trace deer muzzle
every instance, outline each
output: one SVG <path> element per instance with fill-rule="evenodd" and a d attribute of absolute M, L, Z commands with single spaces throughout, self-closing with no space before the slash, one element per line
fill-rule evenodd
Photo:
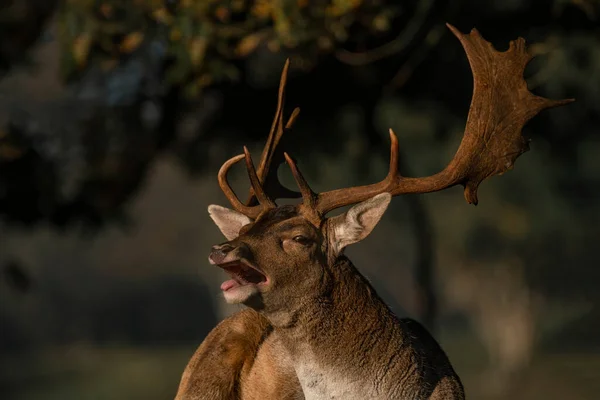
<path fill-rule="evenodd" d="M 211 251 L 209 255 L 209 262 L 214 265 L 220 265 L 229 263 L 237 260 L 249 258 L 250 254 L 248 247 L 244 244 L 235 245 L 228 242 L 221 244 L 212 246 Z"/>
<path fill-rule="evenodd" d="M 222 244 L 213 246 L 210 253 L 209 258 L 210 263 L 219 267 L 226 271 L 232 278 L 232 279 L 223 283 L 221 289 L 226 291 L 243 286 L 251 285 L 266 284 L 269 280 L 262 271 L 250 263 L 248 260 L 251 253 L 247 245 L 243 243 L 236 245 L 229 242 Z"/>
<path fill-rule="evenodd" d="M 214 265 L 222 264 L 233 260 L 232 254 L 236 247 L 226 243 L 224 244 L 212 246 L 211 251 L 208 258 L 210 263 Z M 231 260 L 226 260 L 229 258 Z"/>

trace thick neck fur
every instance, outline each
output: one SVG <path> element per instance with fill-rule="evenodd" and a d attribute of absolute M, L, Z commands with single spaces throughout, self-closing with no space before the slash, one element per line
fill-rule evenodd
<path fill-rule="evenodd" d="M 266 315 L 275 327 L 275 333 L 293 361 L 307 398 L 321 399 L 338 397 L 352 399 L 360 390 L 362 398 L 387 398 L 391 395 L 398 395 L 411 386 L 408 381 L 419 380 L 419 373 L 415 374 L 414 349 L 410 345 L 411 339 L 403 332 L 401 323 L 378 296 L 365 278 L 361 276 L 349 260 L 342 256 L 337 259 L 334 265 L 328 268 L 314 291 L 307 291 L 305 296 L 292 304 L 289 310 L 279 312 L 275 315 Z"/>
<path fill-rule="evenodd" d="M 306 290 L 304 296 L 296 299 L 295 304 L 290 304 L 289 309 L 280 313 L 287 314 L 286 323 L 279 325 L 277 320 L 272 321 L 275 327 L 282 328 L 281 332 L 292 337 L 310 336 L 316 331 L 320 335 L 332 333 L 339 338 L 341 328 L 353 328 L 358 329 L 350 331 L 354 336 L 358 332 L 369 332 L 379 330 L 387 330 L 397 324 L 397 320 L 366 279 L 360 275 L 348 258 L 340 256 L 332 266 L 327 268 L 320 281 L 316 283 L 317 287 Z M 323 343 L 321 338 L 318 343 Z"/>

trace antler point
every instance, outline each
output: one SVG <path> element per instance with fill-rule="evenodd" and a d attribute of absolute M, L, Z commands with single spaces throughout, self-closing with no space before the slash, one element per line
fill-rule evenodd
<path fill-rule="evenodd" d="M 478 203 L 477 188 L 478 190 L 479 183 L 471 181 L 467 182 L 464 186 L 464 195 L 466 200 L 468 204 L 472 204 L 477 205 Z"/>
<path fill-rule="evenodd" d="M 455 26 L 449 23 L 446 23 L 447 28 L 451 31 L 454 35 L 455 36 L 460 39 L 463 35 L 463 33 L 458 30 Z"/>
<path fill-rule="evenodd" d="M 286 124 L 285 129 L 291 129 L 292 126 L 298 117 L 299 113 L 300 113 L 300 109 L 299 107 L 295 107 Z"/>
<path fill-rule="evenodd" d="M 556 100 L 554 101 L 558 104 L 556 105 L 563 105 L 575 102 L 577 100 L 574 98 L 567 98 L 569 99 Z"/>

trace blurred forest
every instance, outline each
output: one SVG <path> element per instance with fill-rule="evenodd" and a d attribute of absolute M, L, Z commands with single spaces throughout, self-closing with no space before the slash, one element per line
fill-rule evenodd
<path fill-rule="evenodd" d="M 223 240 L 205 211 L 209 203 L 226 204 L 216 182 L 216 172 L 226 159 L 239 153 L 245 143 L 258 158 L 275 111 L 277 86 L 285 58 L 291 57 L 286 110 L 299 105 L 303 112 L 285 142 L 316 191 L 373 182 L 386 174 L 389 127 L 399 135 L 403 175 L 418 176 L 439 172 L 454 154 L 462 135 L 472 91 L 472 76 L 462 46 L 444 25 L 447 21 L 465 33 L 475 27 L 499 50 L 507 49 L 509 41 L 523 36 L 537 57 L 525 71 L 531 91 L 553 99 L 576 98 L 576 103 L 543 112 L 524 127 L 524 135 L 531 140 L 531 150 L 518 159 L 514 171 L 483 183 L 477 207 L 467 205 L 459 188 L 433 194 L 396 198 L 374 234 L 347 253 L 396 313 L 423 321 L 445 347 L 472 399 L 596 399 L 600 389 L 600 253 L 594 251 L 600 242 L 600 0 L 373 0 L 205 0 L 1 0 L 0 5 L 0 398 L 5 399 L 166 399 L 174 396 L 183 368 L 206 333 L 225 316 L 238 309 L 223 304 L 218 286 L 224 274 L 211 269 L 205 259 L 210 246 Z M 248 189 L 242 167 L 234 174 L 236 189 Z M 287 169 L 281 168 L 282 180 L 293 188 Z"/>

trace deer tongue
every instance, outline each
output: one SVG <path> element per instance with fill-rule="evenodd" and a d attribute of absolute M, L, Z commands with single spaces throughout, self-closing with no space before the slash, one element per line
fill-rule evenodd
<path fill-rule="evenodd" d="M 233 278 L 222 283 L 220 288 L 221 288 L 222 291 L 226 291 L 234 287 L 239 286 L 239 283 L 234 280 Z"/>
<path fill-rule="evenodd" d="M 238 263 L 236 262 L 221 266 L 231 277 L 232 279 L 225 281 L 221 286 L 221 290 L 226 291 L 236 287 L 248 285 L 254 285 L 266 281 L 266 276 L 257 270 L 243 263 Z"/>

